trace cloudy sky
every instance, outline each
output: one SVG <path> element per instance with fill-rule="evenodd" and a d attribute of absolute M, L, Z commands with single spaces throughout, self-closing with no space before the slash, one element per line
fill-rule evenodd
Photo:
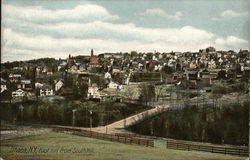
<path fill-rule="evenodd" d="M 68 54 L 75 55 L 89 55 L 92 47 L 96 54 L 107 52 L 129 52 L 133 50 L 140 52 L 152 52 L 156 50 L 160 52 L 181 51 L 197 51 L 202 48 L 213 46 L 218 50 L 227 50 L 232 49 L 236 51 L 240 49 L 250 49 L 249 39 L 250 35 L 250 0 L 180 0 L 177 2 L 170 0 L 125 0 L 121 1 L 113 0 L 93 0 L 89 1 L 81 0 L 56 0 L 52 1 L 46 0 L 6 0 L 2 2 L 2 39 L 1 43 L 2 53 L 2 62 L 18 60 L 26 60 L 44 57 L 65 58 Z"/>

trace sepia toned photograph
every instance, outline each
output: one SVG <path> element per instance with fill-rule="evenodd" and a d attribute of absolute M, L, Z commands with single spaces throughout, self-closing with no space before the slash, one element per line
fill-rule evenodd
<path fill-rule="evenodd" d="M 249 160 L 249 130 L 250 120 L 249 116 L 250 98 L 250 0 L 96 0 L 1 0 L 1 52 L 0 133 L 0 160 Z"/>

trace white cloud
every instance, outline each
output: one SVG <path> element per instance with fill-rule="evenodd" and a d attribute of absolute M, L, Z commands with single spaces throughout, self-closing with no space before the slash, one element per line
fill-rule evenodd
<path fill-rule="evenodd" d="M 2 10 L 3 8 L 3 17 L 9 18 L 13 18 L 30 22 L 43 23 L 53 23 L 65 21 L 90 21 L 95 20 L 110 21 L 119 19 L 119 16 L 115 15 L 111 15 L 104 7 L 96 5 L 79 5 L 74 8 L 70 9 L 65 9 L 51 10 L 40 7 L 41 6 L 35 7 L 20 7 L 9 5 L 3 5 Z"/>
<path fill-rule="evenodd" d="M 217 38 L 215 41 L 215 45 L 222 49 L 229 49 L 227 48 L 236 49 L 240 49 L 249 48 L 249 41 L 242 39 L 239 38 L 234 36 L 229 36 L 225 38 Z"/>
<path fill-rule="evenodd" d="M 227 10 L 223 11 L 220 15 L 222 17 L 244 17 L 247 16 L 245 17 L 249 16 L 249 12 L 238 12 L 231 10 Z"/>
<path fill-rule="evenodd" d="M 132 50 L 136 50 L 140 52 L 147 52 L 156 50 L 161 52 L 176 51 L 196 51 L 201 48 L 204 48 L 211 45 L 219 49 L 234 49 L 247 48 L 249 45 L 249 41 L 245 40 L 232 36 L 225 38 L 219 38 L 215 39 L 213 35 L 204 31 L 193 28 L 193 27 L 188 26 L 178 29 L 172 29 L 164 32 L 160 32 L 156 30 L 145 29 L 141 28 L 141 34 L 151 31 L 152 35 L 148 34 L 144 35 L 144 39 L 151 39 L 151 41 L 133 40 L 128 41 L 96 38 L 81 39 L 75 38 L 54 38 L 50 36 L 40 35 L 33 36 L 25 34 L 15 32 L 10 29 L 3 29 L 2 52 L 2 60 L 5 61 L 9 60 L 11 61 L 19 59 L 31 59 L 43 57 L 52 57 L 57 58 L 62 57 L 62 58 L 66 57 L 69 53 L 72 55 L 84 55 L 89 54 L 90 49 L 94 48 L 96 53 L 111 52 L 129 52 Z M 169 34 L 172 30 L 174 33 L 168 38 L 164 34 Z M 162 37 L 158 34 L 163 34 Z M 177 34 L 174 36 L 175 32 Z"/>
<path fill-rule="evenodd" d="M 159 16 L 170 19 L 179 20 L 180 20 L 183 15 L 183 13 L 179 11 L 174 14 L 173 15 L 169 14 L 163 10 L 159 8 L 154 8 L 152 9 L 148 9 L 145 11 L 146 12 L 142 14 L 146 15 L 150 15 Z"/>
<path fill-rule="evenodd" d="M 222 18 L 212 17 L 211 20 L 214 21 L 222 21 L 223 19 Z"/>
<path fill-rule="evenodd" d="M 104 7 L 94 5 L 80 6 L 86 10 L 82 11 L 77 7 L 67 10 L 58 10 L 54 11 L 41 8 L 34 15 L 30 15 L 34 8 L 26 8 L 16 7 L 13 13 L 7 11 L 2 21 L 3 29 L 2 28 L 3 37 L 1 42 L 2 50 L 2 61 L 24 60 L 45 57 L 66 57 L 69 53 L 72 55 L 84 55 L 89 54 L 90 49 L 94 49 L 96 53 L 111 52 L 129 52 L 132 50 L 136 50 L 140 52 L 148 52 L 156 50 L 161 52 L 176 51 L 197 51 L 208 46 L 213 46 L 224 49 L 234 49 L 247 48 L 249 44 L 248 40 L 244 40 L 231 36 L 225 38 L 219 37 L 210 32 L 190 26 L 186 26 L 179 28 L 153 28 L 139 27 L 131 23 L 123 24 L 114 24 L 109 21 L 119 18 L 111 15 Z M 163 15 L 166 16 L 166 12 L 159 10 L 148 10 L 153 14 Z M 81 15 L 87 19 L 83 21 L 76 20 L 81 18 L 75 12 Z M 92 7 L 96 8 L 95 14 L 88 9 Z M 181 12 L 171 16 L 181 17 Z M 74 16 L 74 22 L 69 18 Z M 101 12 L 104 16 L 103 20 L 101 16 Z M 65 18 L 58 15 L 66 16 Z M 15 6 L 7 6 L 10 8 Z M 16 15 L 22 13 L 24 15 Z"/>
<path fill-rule="evenodd" d="M 248 19 L 250 15 L 249 11 L 247 12 L 238 12 L 231 10 L 226 10 L 222 12 L 221 13 L 219 17 L 212 17 L 211 20 L 214 21 L 221 21 L 225 19 L 225 18 L 229 18 L 244 17 L 248 17 Z"/>
<path fill-rule="evenodd" d="M 21 33 L 14 32 L 10 29 L 3 29 L 2 52 L 4 61 L 17 59 L 17 57 L 28 58 L 28 59 L 33 58 L 51 56 L 57 58 L 63 55 L 65 56 L 71 53 L 72 55 L 83 54 L 88 54 L 91 48 L 94 48 L 98 53 L 107 52 L 112 52 L 127 51 L 136 50 L 146 52 L 157 50 L 162 52 L 165 51 L 178 50 L 182 51 L 189 50 L 197 50 L 197 47 L 206 47 L 199 40 L 201 40 L 199 37 L 204 35 L 202 31 L 196 30 L 191 27 L 186 27 L 179 29 L 180 33 L 174 37 L 174 35 L 170 35 L 173 36 L 167 40 L 163 40 L 167 37 L 160 37 L 160 32 L 156 31 L 150 30 L 153 34 L 153 36 L 149 34 L 145 35 L 145 39 L 152 39 L 151 41 L 131 40 L 127 41 L 107 39 L 95 38 L 90 39 L 64 38 L 54 38 L 50 36 L 40 35 L 33 36 Z M 192 33 L 196 33 L 199 41 L 191 39 Z M 146 33 L 149 29 L 142 29 L 140 34 Z M 171 30 L 177 33 L 178 29 L 173 29 Z M 192 30 L 195 30 L 189 34 L 188 32 Z M 22 56 L 23 54 L 28 56 Z M 183 35 L 180 34 L 183 33 Z"/>
<path fill-rule="evenodd" d="M 104 22 L 98 21 L 87 23 L 74 23 L 70 22 L 64 23 L 59 23 L 51 25 L 49 23 L 48 25 L 42 24 L 44 25 L 29 23 L 20 22 L 13 20 L 7 19 L 2 23 L 10 23 L 11 26 L 17 23 L 19 30 L 23 28 L 26 29 L 31 30 L 35 28 L 44 34 L 51 34 L 51 36 L 56 35 L 62 38 L 73 38 L 86 39 L 98 37 L 102 39 L 107 39 L 127 41 L 136 40 L 144 42 L 156 42 L 177 43 L 175 42 L 187 43 L 192 42 L 197 44 L 199 43 L 203 43 L 210 40 L 214 36 L 212 33 L 199 29 L 195 28 L 191 26 L 185 26 L 181 28 L 148 28 L 138 27 L 133 24 L 115 24 Z"/>

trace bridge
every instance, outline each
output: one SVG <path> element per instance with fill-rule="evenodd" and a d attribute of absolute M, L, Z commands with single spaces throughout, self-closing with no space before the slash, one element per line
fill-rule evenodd
<path fill-rule="evenodd" d="M 91 128 L 92 131 L 94 131 L 102 133 L 107 133 L 111 134 L 118 133 L 131 133 L 128 131 L 124 129 L 127 128 L 137 123 L 138 123 L 146 118 L 153 116 L 165 111 L 172 107 L 169 105 L 165 105 L 163 106 L 158 106 L 154 108 L 139 113 L 115 122 L 105 126 L 95 127 L 96 128 Z"/>

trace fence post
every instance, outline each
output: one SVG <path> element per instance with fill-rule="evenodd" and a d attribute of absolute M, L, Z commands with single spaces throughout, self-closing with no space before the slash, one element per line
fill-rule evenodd
<path fill-rule="evenodd" d="M 168 149 L 168 139 L 166 142 L 166 146 Z"/>

